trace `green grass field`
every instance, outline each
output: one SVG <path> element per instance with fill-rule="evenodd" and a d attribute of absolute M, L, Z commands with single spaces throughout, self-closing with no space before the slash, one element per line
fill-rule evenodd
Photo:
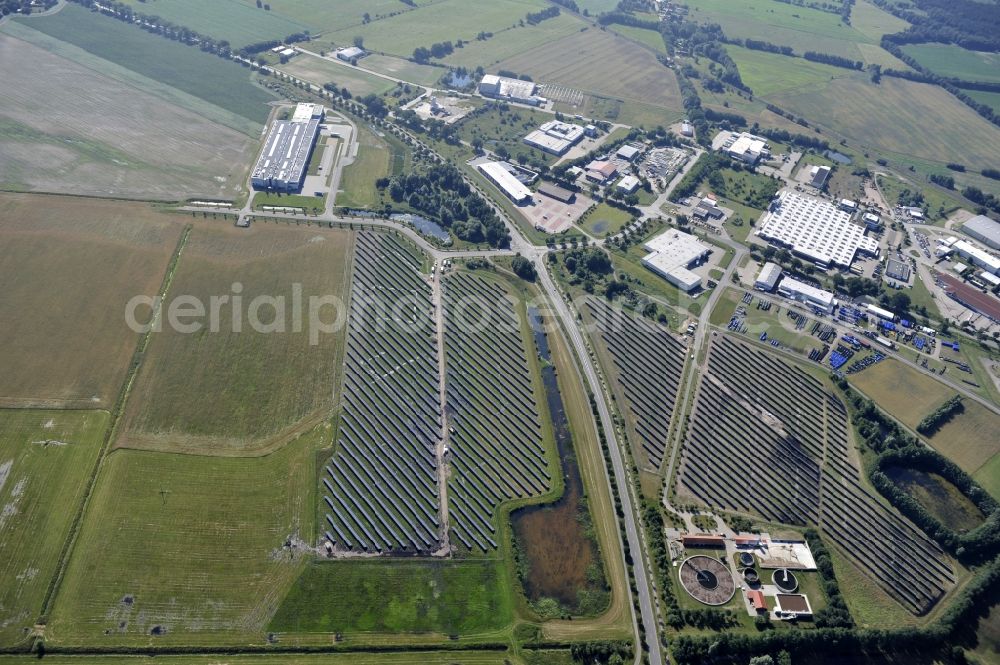
<path fill-rule="evenodd" d="M 248 70 L 235 63 L 204 53 L 197 49 L 146 32 L 137 27 L 89 11 L 77 5 L 70 4 L 51 17 L 28 19 L 31 27 L 83 49 L 93 54 L 257 122 L 264 123 L 270 111 L 266 104 L 274 99 L 268 92 L 252 84 Z"/>
<path fill-rule="evenodd" d="M 359 634 L 412 633 L 470 636 L 496 632 L 506 627 L 513 619 L 511 596 L 503 564 L 494 560 L 455 562 L 397 561 L 367 561 L 317 562 L 309 566 L 294 585 L 269 625 L 269 630 L 280 633 L 316 632 L 342 633 L 349 639 L 359 639 Z M 342 589 L 351 589 L 351 594 L 341 593 Z"/>
<path fill-rule="evenodd" d="M 207 454 L 245 454 L 251 450 L 259 452 L 281 444 L 287 430 L 330 413 L 343 347 L 343 327 L 332 334 L 315 329 L 315 340 L 311 339 L 310 297 L 331 297 L 345 300 L 353 238 L 349 232 L 257 224 L 249 231 L 228 226 L 196 227 L 181 257 L 166 299 L 162 331 L 153 333 L 129 401 L 126 418 L 126 436 L 117 444 L 128 447 Z M 188 332 L 170 325 L 169 309 L 174 298 L 193 297 L 203 304 L 205 316 L 183 320 L 201 323 L 199 330 Z M 234 295 L 239 282 L 242 301 L 237 308 L 232 299 L 220 302 L 213 331 L 211 298 Z M 333 306 L 324 308 L 322 321 L 332 322 L 337 315 Z M 295 314 L 295 284 L 301 289 L 300 314 Z"/>
<path fill-rule="evenodd" d="M 100 449 L 109 419 L 107 411 L 0 410 L 0 581 L 0 645 L 9 646 L 25 639 L 38 618 L 48 586 L 56 571 L 64 543 Z"/>
<path fill-rule="evenodd" d="M 1000 113 L 1000 92 L 992 92 L 982 91 L 968 90 L 964 92 L 981 103 L 991 106 L 996 112 Z"/>
<path fill-rule="evenodd" d="M 509 107 L 506 111 L 495 107 L 466 117 L 459 126 L 459 133 L 462 139 L 470 143 L 480 138 L 483 142 L 486 150 L 495 151 L 501 147 L 505 148 L 512 158 L 522 155 L 530 159 L 541 161 L 551 164 L 555 162 L 558 158 L 540 149 L 529 146 L 523 142 L 523 138 L 541 124 L 551 119 L 550 115 L 540 111 L 518 107 Z"/>
<path fill-rule="evenodd" d="M 313 542 L 314 483 L 316 453 L 332 435 L 325 424 L 263 458 L 221 458 L 127 450 L 114 450 L 105 460 L 47 629 L 47 641 L 60 644 L 149 644 L 154 626 L 166 631 L 154 639 L 157 644 L 229 644 L 264 643 L 264 629 L 288 589 L 305 566 L 306 553 L 282 547 L 288 538 Z"/>
<path fill-rule="evenodd" d="M 309 30 L 311 24 L 295 21 L 276 12 L 257 9 L 255 4 L 245 3 L 235 0 L 216 0 L 210 3 L 199 0 L 124 0 L 137 11 L 145 14 L 158 16 L 177 25 L 186 27 L 217 39 L 229 41 L 233 47 L 239 48 L 248 44 L 283 38 L 291 34 Z"/>
<path fill-rule="evenodd" d="M 729 45 L 725 48 L 736 63 L 742 79 L 757 95 L 765 97 L 784 92 L 822 91 L 834 79 L 852 76 L 851 71 L 799 58 L 792 58 L 776 54 Z"/>
<path fill-rule="evenodd" d="M 419 85 L 434 86 L 447 70 L 445 68 L 419 64 L 401 58 L 373 54 L 366 57 L 359 63 L 360 67 L 384 74 Z"/>
<path fill-rule="evenodd" d="M 921 192 L 928 207 L 928 216 L 931 222 L 942 222 L 953 212 L 961 206 L 960 202 L 954 198 L 946 195 L 936 188 L 928 186 L 926 183 L 920 184 L 912 182 L 905 182 L 895 177 L 878 176 L 879 185 L 890 206 L 895 206 L 899 201 L 901 195 L 905 189 Z"/>
<path fill-rule="evenodd" d="M 46 655 L 45 660 L 51 665 L 262 665 L 506 665 L 511 662 L 505 651 L 452 651 L 386 652 L 367 652 L 329 653 L 309 655 L 293 654 L 259 655 L 193 655 L 171 656 L 166 655 L 148 656 L 74 656 Z M 38 662 L 35 655 L 20 656 L 0 656 L 0 665 L 25 665 Z M 568 657 L 569 651 L 544 651 L 543 656 L 550 659 L 564 654 Z M 572 664 L 572 659 L 565 661 L 544 660 L 545 665 L 557 665 L 564 662 Z"/>
<path fill-rule="evenodd" d="M 336 206 L 363 209 L 371 209 L 376 207 L 380 200 L 379 193 L 375 185 L 377 179 L 403 172 L 410 158 L 407 150 L 404 145 L 394 138 L 387 135 L 383 137 L 376 136 L 369 126 L 361 125 L 358 130 L 359 151 L 354 163 L 344 168 L 340 185 L 341 189 L 335 200 Z"/>
<path fill-rule="evenodd" d="M 865 76 L 858 75 L 834 80 L 821 89 L 790 91 L 769 96 L 770 101 L 825 128 L 832 129 L 859 142 L 861 147 L 879 150 L 891 157 L 895 153 L 911 156 L 940 164 L 957 161 L 976 169 L 989 166 L 1000 149 L 1000 129 L 988 122 L 940 87 L 885 77 L 879 86 L 871 84 Z M 934 127 L 936 131 L 927 131 L 927 127 Z"/>
<path fill-rule="evenodd" d="M 307 55 L 299 55 L 284 65 L 277 65 L 278 69 L 299 78 L 321 86 L 327 83 L 335 83 L 339 88 L 347 87 L 355 98 L 370 94 L 381 94 L 393 89 L 396 83 L 367 73 L 348 65 Z"/>
<path fill-rule="evenodd" d="M 679 89 L 673 72 L 659 63 L 653 52 L 611 32 L 589 28 L 512 57 L 499 63 L 496 68 L 531 75 L 535 81 L 565 85 L 583 92 L 619 100 L 626 107 L 637 102 L 669 111 L 682 109 Z M 667 124 L 674 115 L 663 112 L 661 123 Z"/>
<path fill-rule="evenodd" d="M 0 366 L 0 406 L 111 408 L 116 401 L 139 336 L 125 325 L 125 306 L 134 295 L 157 293 L 181 234 L 183 217 L 157 212 L 146 204 L 21 194 L 1 194 L 0 199 L 0 276 L 6 288 L 0 303 Z"/>
<path fill-rule="evenodd" d="M 378 52 L 409 57 L 417 47 L 429 47 L 434 43 L 448 41 L 473 40 L 480 31 L 496 33 L 517 24 L 528 13 L 545 7 L 545 3 L 540 0 L 442 0 L 416 9 L 366 24 L 324 34 L 319 43 L 333 42 L 339 44 L 350 43 L 356 35 L 363 38 L 365 48 Z"/>
<path fill-rule="evenodd" d="M 535 25 L 526 24 L 523 26 L 509 27 L 495 33 L 493 37 L 484 41 L 473 40 L 447 57 L 442 61 L 450 65 L 463 66 L 472 69 L 478 66 L 489 68 L 506 59 L 528 50 L 567 36 L 579 30 L 587 24 L 564 10 L 560 16 L 543 21 Z"/>
<path fill-rule="evenodd" d="M 644 45 L 659 53 L 666 54 L 666 47 L 662 35 L 656 31 L 632 26 L 618 25 L 611 25 L 610 29 L 619 34 L 631 40 Z"/>
<path fill-rule="evenodd" d="M 616 233 L 633 219 L 632 215 L 625 211 L 602 202 L 589 211 L 582 223 L 582 228 L 595 237 L 603 237 L 607 235 Z"/>
<path fill-rule="evenodd" d="M 909 44 L 903 47 L 903 51 L 922 65 L 940 76 L 972 81 L 1000 82 L 1000 54 L 972 51 L 953 45 L 930 43 L 928 44 Z"/>
<path fill-rule="evenodd" d="M 397 0 L 365 0 L 362 4 L 356 0 L 274 0 L 270 2 L 272 14 L 297 23 L 307 24 L 313 28 L 312 34 L 324 33 L 349 27 L 362 25 L 366 12 L 374 23 L 392 14 L 409 11 L 408 7 Z M 241 4 L 256 8 L 255 0 L 235 0 Z M 434 0 L 416 0 L 415 4 L 419 6 L 429 4 Z"/>
<path fill-rule="evenodd" d="M 283 194 L 263 192 L 255 192 L 253 202 L 253 208 L 258 211 L 265 206 L 298 208 L 302 208 L 311 215 L 317 211 L 323 212 L 326 200 L 322 197 L 305 195 Z M 314 153 L 314 159 L 318 154 L 321 160 L 322 151 L 317 147 Z"/>

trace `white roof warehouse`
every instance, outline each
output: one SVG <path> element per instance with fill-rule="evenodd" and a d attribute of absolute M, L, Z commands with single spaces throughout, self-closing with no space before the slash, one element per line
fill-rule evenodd
<path fill-rule="evenodd" d="M 701 285 L 701 277 L 689 269 L 707 257 L 712 250 L 703 244 L 693 235 L 674 229 L 670 229 L 662 234 L 653 238 L 645 243 L 644 247 L 651 252 L 641 260 L 643 264 L 685 292 L 691 291 Z"/>
<path fill-rule="evenodd" d="M 291 120 L 274 122 L 251 176 L 251 185 L 257 189 L 269 189 L 281 191 L 296 191 L 301 188 L 306 171 L 319 131 L 319 125 L 322 121 L 324 112 L 322 106 L 310 104 L 299 104 L 294 112 Z"/>

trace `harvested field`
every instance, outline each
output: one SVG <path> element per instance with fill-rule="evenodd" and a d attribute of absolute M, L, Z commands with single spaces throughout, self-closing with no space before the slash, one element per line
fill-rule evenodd
<path fill-rule="evenodd" d="M 834 79 L 858 75 L 849 70 L 799 58 L 793 58 L 777 54 L 727 45 L 726 50 L 736 63 L 743 82 L 750 87 L 757 96 L 765 97 L 789 91 L 800 92 L 811 90 L 821 91 Z"/>
<path fill-rule="evenodd" d="M 0 411 L 0 566 L 0 644 L 8 646 L 26 639 L 39 616 L 47 588 L 56 570 L 63 545 L 97 457 L 109 420 L 108 413 L 101 411 L 40 411 L 19 409 Z"/>
<path fill-rule="evenodd" d="M 585 92 L 612 97 L 624 102 L 637 101 L 670 110 L 682 109 L 679 89 L 673 72 L 659 63 L 652 52 L 622 37 L 609 32 L 588 29 L 538 47 L 500 62 L 497 68 L 530 75 L 536 82 L 563 84 Z"/>
<path fill-rule="evenodd" d="M 423 65 L 401 58 L 372 54 L 365 57 L 359 64 L 362 68 L 388 75 L 405 81 L 419 85 L 433 86 L 437 84 L 439 79 L 446 73 L 447 69 L 428 65 Z"/>
<path fill-rule="evenodd" d="M 439 525 L 438 467 L 434 449 L 441 437 L 438 353 L 431 311 L 431 288 L 420 272 L 422 257 L 386 233 L 360 232 L 356 247 L 356 265 L 350 303 L 350 318 L 344 374 L 343 402 L 336 449 L 322 476 L 326 539 L 339 550 L 366 552 L 398 551 L 427 553 L 436 549 L 440 542 Z"/>
<path fill-rule="evenodd" d="M 955 583 L 955 573 L 941 549 L 913 525 L 888 508 L 860 483 L 860 469 L 851 454 L 847 408 L 818 379 L 770 354 L 721 335 L 711 345 L 707 373 L 702 376 L 692 420 L 682 454 L 677 491 L 692 495 L 707 505 L 743 513 L 759 514 L 769 521 L 801 525 L 818 524 L 852 562 L 861 568 L 876 584 L 914 615 L 926 614 Z"/>
<path fill-rule="evenodd" d="M 232 198 L 245 189 L 244 177 L 255 148 L 248 136 L 199 114 L 201 100 L 189 107 L 160 98 L 156 89 L 139 88 L 15 38 L 0 33 L 0 57 L 7 67 L 5 93 L 0 99 L 0 183 L 9 188 L 90 195 L 173 200 L 195 197 Z"/>
<path fill-rule="evenodd" d="M 434 651 L 421 650 L 414 652 L 389 652 L 381 651 L 312 654 L 238 655 L 227 655 L 224 660 L 225 665 L 456 665 L 456 655 L 454 650 Z M 218 655 L 94 656 L 62 656 L 49 653 L 46 657 L 47 665 L 221 665 Z M 466 650 L 461 652 L 460 665 L 506 665 L 510 662 L 504 652 Z M 37 660 L 37 656 L 0 656 L 0 665 L 29 665 Z M 545 652 L 546 657 L 562 655 L 569 659 L 569 649 L 560 651 L 550 650 Z M 572 662 L 568 661 L 545 661 L 552 664 Z"/>
<path fill-rule="evenodd" d="M 147 645 L 152 638 L 157 644 L 212 645 L 265 643 L 265 626 L 306 564 L 307 554 L 301 543 L 313 543 L 314 478 L 316 453 L 332 433 L 327 424 L 298 438 L 264 458 L 221 458 L 116 449 L 106 458 L 48 624 L 47 641 L 60 644 Z M 162 630 L 154 639 L 150 635 L 156 626 Z M 291 539 L 296 548 L 283 546 Z"/>
<path fill-rule="evenodd" d="M 301 23 L 307 24 L 313 27 L 313 34 L 338 30 L 351 26 L 361 26 L 364 21 L 364 14 L 369 14 L 372 21 L 378 21 L 388 16 L 412 11 L 398 0 L 365 0 L 362 4 L 356 0 L 272 0 L 270 13 Z M 255 7 L 255 0 L 237 0 L 239 3 Z M 428 4 L 434 0 L 416 0 L 414 4 L 418 6 Z M 350 37 L 346 43 L 350 45 Z"/>
<path fill-rule="evenodd" d="M 560 16 L 543 21 L 535 25 L 526 24 L 518 27 L 506 27 L 485 41 L 473 40 L 442 60 L 449 65 L 462 66 L 473 69 L 479 66 L 490 68 L 502 61 L 534 48 L 567 36 L 578 31 L 586 25 L 578 18 L 564 11 Z M 529 6 L 523 11 L 537 11 Z"/>
<path fill-rule="evenodd" d="M 662 464 L 686 356 L 686 348 L 667 328 L 626 314 L 596 298 L 588 298 L 587 310 L 595 325 L 594 337 L 599 339 L 612 359 L 616 387 L 624 396 L 635 446 L 634 455 L 639 466 L 656 471 Z"/>
<path fill-rule="evenodd" d="M 851 382 L 884 410 L 913 430 L 922 418 L 956 394 L 952 389 L 928 376 L 894 359 L 888 359 L 851 377 Z"/>
<path fill-rule="evenodd" d="M 472 274 L 458 273 L 448 278 L 445 284 L 446 327 L 445 336 L 447 363 L 449 424 L 454 430 L 450 440 L 449 513 L 454 544 L 486 552 L 499 548 L 497 520 L 500 506 L 513 500 L 537 498 L 552 489 L 553 483 L 539 407 L 542 388 L 527 355 L 537 353 L 526 335 L 521 303 L 500 281 L 484 279 Z"/>
<path fill-rule="evenodd" d="M 258 454 L 282 443 L 290 432 L 328 415 L 333 407 L 336 379 L 342 352 L 343 326 L 334 331 L 310 323 L 311 298 L 332 297 L 337 303 L 319 308 L 317 320 L 330 324 L 341 314 L 349 277 L 352 236 L 350 232 L 258 224 L 248 230 L 227 226 L 195 227 L 180 259 L 165 302 L 162 331 L 154 331 L 130 398 L 125 420 L 125 433 L 118 446 L 206 454 Z M 172 302 L 192 297 L 204 306 L 204 315 L 181 319 L 182 324 L 197 323 L 201 328 L 188 332 L 169 323 Z M 297 312 L 295 289 L 300 289 L 300 306 Z M 213 306 L 212 298 L 230 297 Z"/>
<path fill-rule="evenodd" d="M 1000 455 L 1000 417 L 979 403 L 969 399 L 963 399 L 963 412 L 954 417 L 942 426 L 929 440 L 929 443 L 969 473 L 973 474 L 986 467 L 990 461 Z"/>
<path fill-rule="evenodd" d="M 138 293 L 157 293 L 182 232 L 184 217 L 157 212 L 146 204 L 27 194 L 0 194 L 0 279 L 4 285 L 4 296 L 0 301 L 0 346 L 3 350 L 0 377 L 0 406 L 48 406 L 109 409 L 115 403 L 139 337 L 125 323 L 126 303 Z"/>

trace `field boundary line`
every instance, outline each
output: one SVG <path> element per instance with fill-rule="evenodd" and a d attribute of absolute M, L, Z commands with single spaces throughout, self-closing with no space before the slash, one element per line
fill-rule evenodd
<path fill-rule="evenodd" d="M 147 330 L 137 344 L 128 374 L 119 393 L 93 469 L 88 479 L 82 500 L 72 523 L 55 572 L 44 597 L 38 623 L 46 624 L 55 598 L 62 582 L 77 540 L 87 508 L 92 497 L 99 473 L 118 428 L 128 396 L 137 375 L 156 320 L 162 313 L 157 311 Z M 164 299 L 173 280 L 181 256 L 190 236 L 193 226 L 189 224 L 185 226 L 166 271 L 158 295 Z"/>

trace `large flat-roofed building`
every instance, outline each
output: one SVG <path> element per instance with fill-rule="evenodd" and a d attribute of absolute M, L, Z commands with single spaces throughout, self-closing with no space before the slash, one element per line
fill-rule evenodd
<path fill-rule="evenodd" d="M 486 162 L 478 165 L 479 169 L 487 179 L 500 189 L 506 196 L 519 205 L 532 201 L 532 193 L 530 189 L 517 179 L 502 162 Z"/>
<path fill-rule="evenodd" d="M 978 215 L 967 220 L 962 227 L 963 231 L 971 237 L 982 242 L 993 249 L 1000 249 L 1000 223 L 984 215 Z"/>
<path fill-rule="evenodd" d="M 756 234 L 763 238 L 787 247 L 795 253 L 825 269 L 832 266 L 850 267 L 858 251 L 873 256 L 879 256 L 878 240 L 865 236 L 865 227 L 851 223 L 851 214 L 822 199 L 802 195 L 786 189 L 770 206 L 761 223 L 757 225 Z"/>
<path fill-rule="evenodd" d="M 702 243 L 693 235 L 674 229 L 670 229 L 646 242 L 643 246 L 651 252 L 641 260 L 643 265 L 660 275 L 683 291 L 688 292 L 701 286 L 701 277 L 690 270 L 710 255 L 711 249 Z"/>
<path fill-rule="evenodd" d="M 298 104 L 290 120 L 276 121 L 271 128 L 261 153 L 251 175 L 251 184 L 256 189 L 260 189 L 287 192 L 301 189 L 306 172 L 319 132 L 319 126 L 323 119 L 324 111 L 323 106 L 311 104 Z"/>
<path fill-rule="evenodd" d="M 778 293 L 785 297 L 802 303 L 828 314 L 832 313 L 836 304 L 834 294 L 786 276 L 782 278 L 778 286 Z"/>
<path fill-rule="evenodd" d="M 478 89 L 483 96 L 535 106 L 545 104 L 545 98 L 536 95 L 535 92 L 537 88 L 536 83 L 494 75 L 485 75 L 480 82 Z"/>
<path fill-rule="evenodd" d="M 956 253 L 973 264 L 993 274 L 1000 274 L 1000 259 L 964 240 L 958 240 L 951 245 L 951 249 Z"/>
<path fill-rule="evenodd" d="M 754 288 L 760 291 L 769 292 L 773 291 L 782 275 L 781 267 L 777 264 L 772 262 L 767 262 L 761 269 L 755 281 Z"/>
<path fill-rule="evenodd" d="M 544 151 L 559 156 L 565 154 L 569 149 L 583 138 L 585 129 L 579 125 L 553 120 L 544 123 L 537 129 L 528 134 L 523 140 L 528 145 L 539 148 Z"/>
<path fill-rule="evenodd" d="M 761 159 L 770 155 L 770 151 L 766 139 L 745 132 L 735 136 L 730 146 L 724 150 L 732 157 L 750 164 L 754 164 Z"/>

